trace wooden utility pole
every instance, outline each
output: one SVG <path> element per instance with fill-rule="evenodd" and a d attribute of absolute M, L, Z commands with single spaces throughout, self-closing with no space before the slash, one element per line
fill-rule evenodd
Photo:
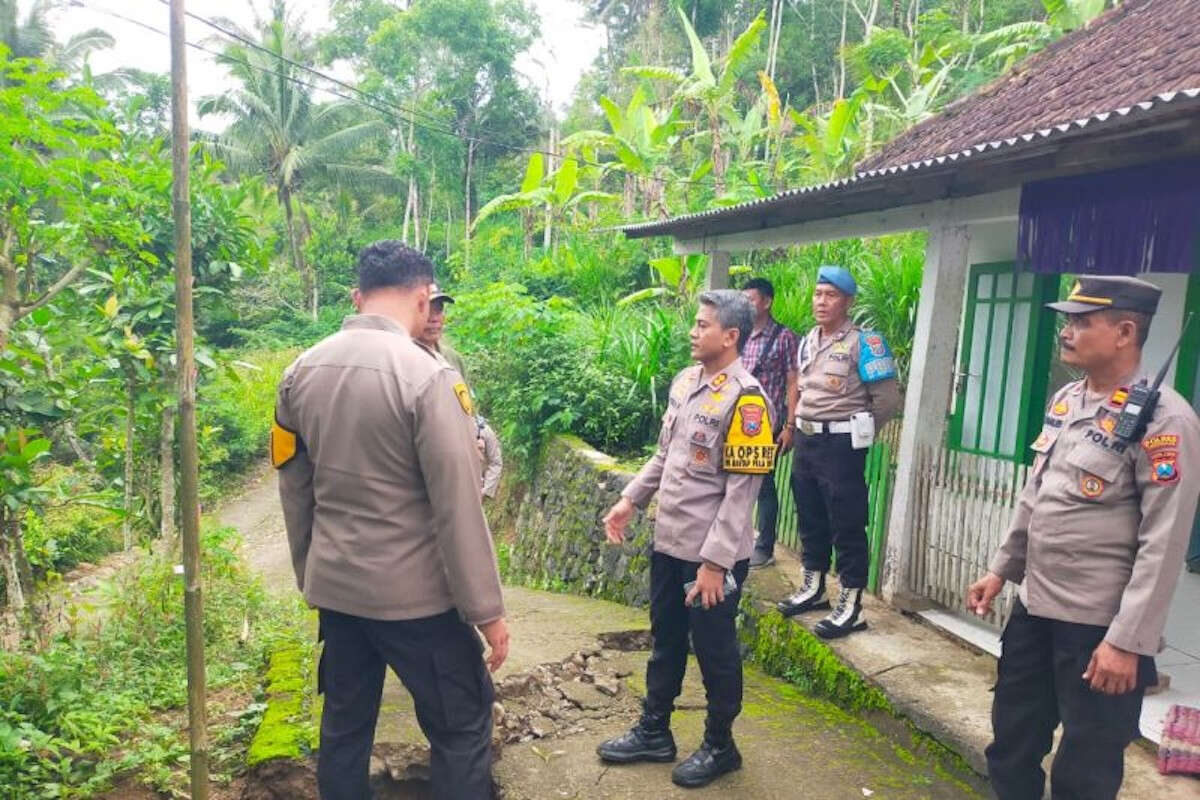
<path fill-rule="evenodd" d="M 185 13 L 184 0 L 170 0 L 170 26 L 172 81 L 172 142 L 173 172 L 172 191 L 176 261 L 176 324 L 179 409 L 181 538 L 182 542 L 188 685 L 191 795 L 192 800 L 208 800 L 208 755 L 202 590 L 200 576 L 198 466 L 195 415 L 195 363 L 194 359 L 190 205 L 189 186 L 189 130 L 186 67 Z"/>

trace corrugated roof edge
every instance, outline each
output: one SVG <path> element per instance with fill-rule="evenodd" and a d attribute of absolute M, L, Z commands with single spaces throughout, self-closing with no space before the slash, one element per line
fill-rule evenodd
<path fill-rule="evenodd" d="M 1160 107 L 1186 101 L 1197 101 L 1200 96 L 1200 87 L 1160 93 L 1145 101 L 1029 132 L 975 145 L 958 151 L 903 164 L 857 172 L 854 176 L 824 183 L 798 187 L 763 198 L 732 206 L 673 217 L 666 220 L 617 226 L 614 230 L 620 230 L 628 236 L 643 236 L 669 232 L 671 227 L 704 219 L 717 219 L 736 215 L 749 209 L 765 206 L 788 198 L 820 193 L 842 188 L 870 179 L 897 174 L 915 172 L 985 153 L 1016 147 L 1033 142 L 1040 142 L 1091 126 L 1102 125 L 1114 119 L 1123 119 L 1138 112 L 1146 113 Z"/>

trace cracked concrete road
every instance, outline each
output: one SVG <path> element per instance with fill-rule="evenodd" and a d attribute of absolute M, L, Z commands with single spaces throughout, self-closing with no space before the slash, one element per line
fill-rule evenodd
<path fill-rule="evenodd" d="M 541 721 L 538 738 L 518 728 L 515 742 L 504 746 L 494 772 L 507 800 L 546 800 L 580 798 L 611 800 L 695 798 L 761 798 L 765 800 L 854 800 L 960 800 L 983 797 L 975 777 L 946 771 L 925 755 L 829 703 L 807 696 L 794 687 L 747 666 L 744 711 L 734 729 L 744 760 L 743 769 L 703 789 L 685 791 L 670 784 L 670 763 L 611 767 L 600 762 L 594 753 L 597 742 L 626 730 L 636 719 L 647 653 L 600 650 L 597 634 L 648 627 L 645 611 L 577 597 L 507 586 L 506 597 L 512 641 L 509 660 L 496 677 L 501 687 L 532 674 L 547 675 L 546 663 L 559 672 L 580 650 L 597 654 L 586 662 L 607 675 L 625 675 L 614 697 L 596 692 L 593 701 L 577 700 L 583 687 L 572 685 L 591 676 L 565 677 L 567 691 L 552 692 L 552 720 L 520 698 L 502 699 L 508 714 Z M 220 521 L 238 528 L 245 538 L 244 556 L 274 592 L 295 592 L 273 471 L 267 471 L 239 498 L 219 510 Z M 424 744 L 406 690 L 390 675 L 377 730 L 378 745 Z M 698 745 L 703 729 L 704 696 L 697 665 L 692 661 L 673 725 L 682 759 Z"/>

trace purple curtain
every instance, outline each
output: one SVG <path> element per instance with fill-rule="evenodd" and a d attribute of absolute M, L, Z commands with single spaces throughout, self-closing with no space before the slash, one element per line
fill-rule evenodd
<path fill-rule="evenodd" d="M 1023 185 L 1020 204 L 1018 242 L 1018 263 L 1039 273 L 1077 273 L 1132 275 L 1142 272 L 1188 272 L 1200 270 L 1200 159 L 1135 167 L 1102 173 L 1052 179 Z"/>

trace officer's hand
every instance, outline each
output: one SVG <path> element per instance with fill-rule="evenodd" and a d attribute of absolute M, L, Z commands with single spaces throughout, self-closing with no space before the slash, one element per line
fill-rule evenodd
<path fill-rule="evenodd" d="M 623 544 L 625 530 L 635 511 L 633 503 L 627 498 L 622 496 L 603 518 L 607 541 L 612 544 Z"/>
<path fill-rule="evenodd" d="M 503 617 L 494 621 L 477 627 L 489 645 L 490 650 L 485 659 L 490 672 L 494 672 L 503 664 L 507 657 L 509 646 L 509 634 L 505 619 Z"/>
<path fill-rule="evenodd" d="M 785 427 L 781 433 L 777 442 L 779 455 L 787 453 L 792 447 L 794 432 L 793 428 L 789 427 Z"/>
<path fill-rule="evenodd" d="M 693 587 L 685 597 L 685 605 L 690 606 L 696 596 L 700 595 L 702 606 L 706 609 L 712 608 L 724 600 L 724 570 L 719 567 L 711 566 L 706 562 L 699 567 Z"/>
<path fill-rule="evenodd" d="M 1088 682 L 1092 690 L 1111 695 L 1117 695 L 1132 692 L 1136 685 L 1138 662 L 1138 655 L 1116 647 L 1103 640 L 1093 653 L 1088 666 L 1081 677 Z"/>
<path fill-rule="evenodd" d="M 967 603 L 967 608 L 980 616 L 990 613 L 993 599 L 1001 592 L 1005 582 L 1004 578 L 989 572 L 968 588 Z"/>

